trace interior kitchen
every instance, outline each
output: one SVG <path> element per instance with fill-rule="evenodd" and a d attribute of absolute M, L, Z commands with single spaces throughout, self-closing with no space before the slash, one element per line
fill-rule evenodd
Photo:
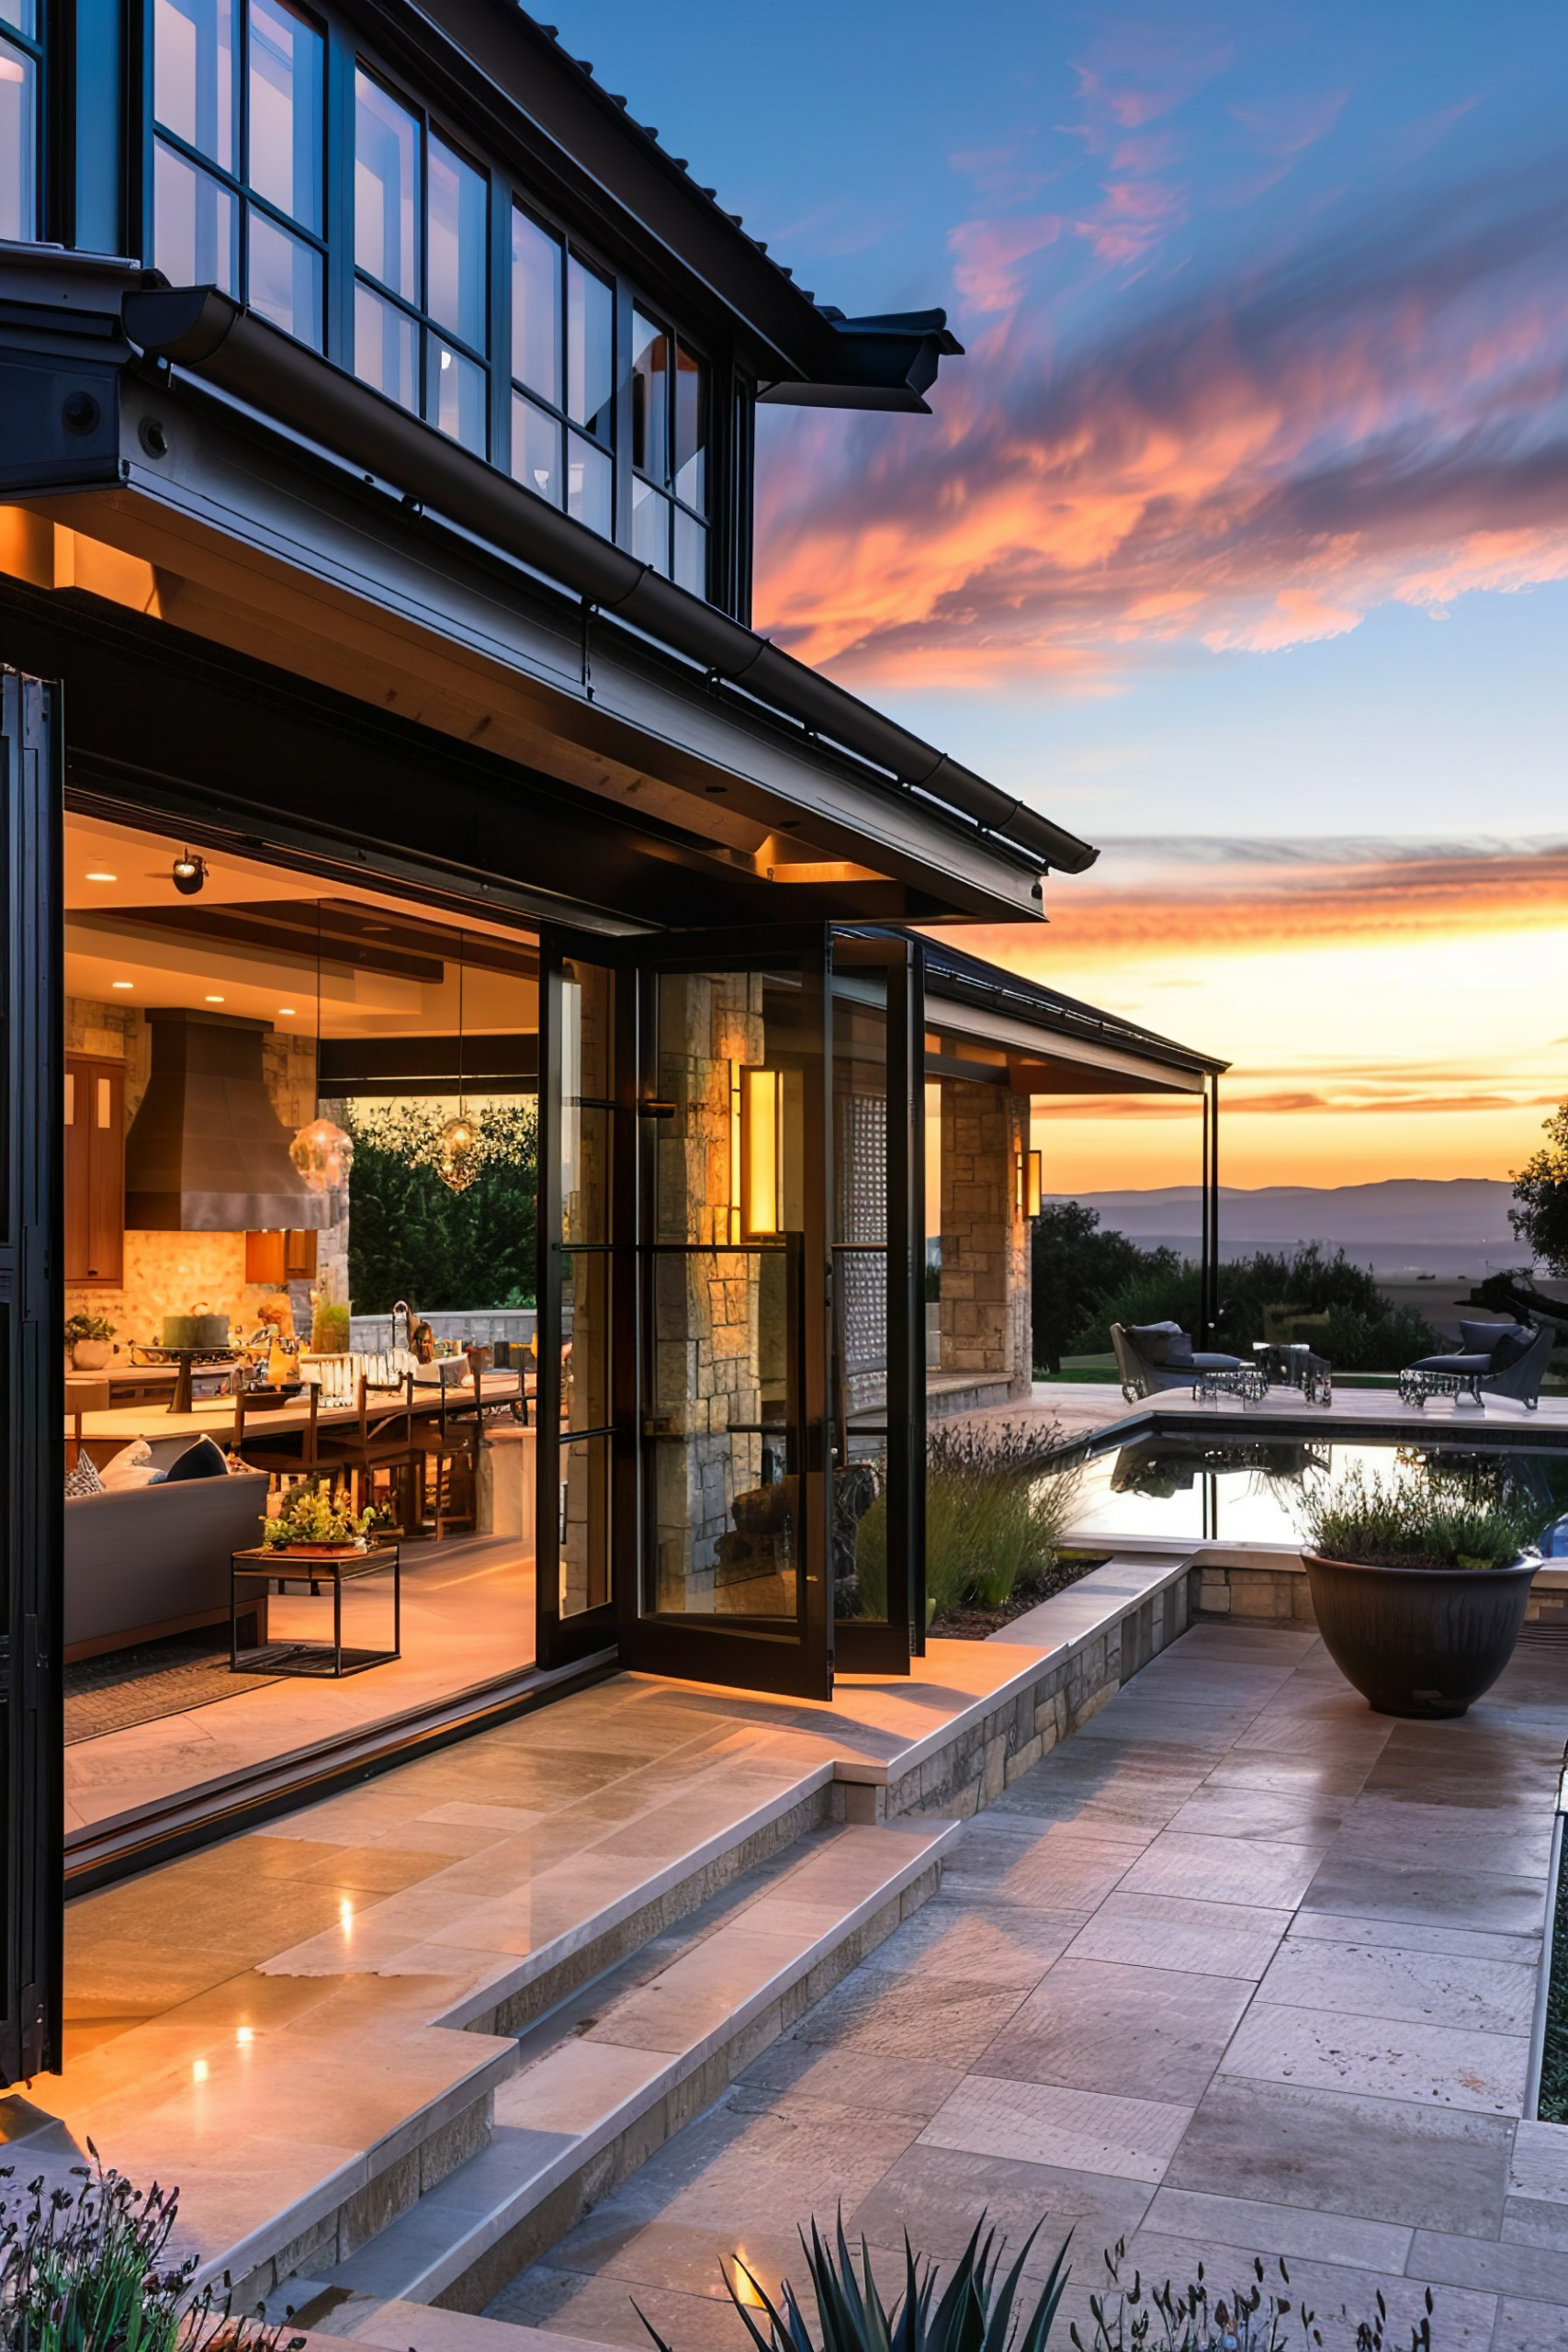
<path fill-rule="evenodd" d="M 535 1222 L 538 997 L 536 942 L 511 927 L 445 921 L 439 910 L 73 810 L 65 820 L 65 1698 L 68 1826 L 90 1846 L 129 1821 L 433 1707 L 456 1704 L 526 1672 L 534 1654 Z"/>

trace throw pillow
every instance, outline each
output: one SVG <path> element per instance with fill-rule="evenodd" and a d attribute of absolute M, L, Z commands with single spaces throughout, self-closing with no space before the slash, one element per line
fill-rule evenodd
<path fill-rule="evenodd" d="M 1502 1336 L 1514 1327 L 1505 1322 L 1461 1320 L 1460 1326 L 1461 1350 L 1465 1352 L 1489 1355 Z"/>
<path fill-rule="evenodd" d="M 96 1465 L 84 1450 L 65 1476 L 64 1494 L 67 1498 L 75 1498 L 103 1493 L 104 1487 Z"/>
<path fill-rule="evenodd" d="M 158 1476 L 152 1460 L 151 1447 L 145 1440 L 137 1440 L 123 1448 L 100 1469 L 99 1477 L 104 1490 L 135 1490 L 156 1481 Z"/>
<path fill-rule="evenodd" d="M 1516 1325 L 1502 1328 L 1491 1352 L 1491 1370 L 1495 1373 L 1503 1372 L 1516 1364 L 1528 1353 L 1535 1340 L 1534 1330 Z"/>
<path fill-rule="evenodd" d="M 205 1435 L 197 1441 L 171 1464 L 166 1474 L 166 1483 L 184 1482 L 187 1480 L 227 1476 L 228 1465 L 225 1454 L 210 1437 Z"/>
<path fill-rule="evenodd" d="M 1169 1328 L 1162 1325 L 1129 1327 L 1128 1336 L 1134 1347 L 1146 1363 L 1154 1366 L 1163 1366 L 1167 1363 L 1170 1333 Z"/>

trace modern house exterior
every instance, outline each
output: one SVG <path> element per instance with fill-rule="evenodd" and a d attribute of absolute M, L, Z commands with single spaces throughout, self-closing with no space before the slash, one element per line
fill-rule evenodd
<path fill-rule="evenodd" d="M 505 0 L 0 0 L 0 779 L 6 823 L 1 1736 L 6 1746 L 0 2081 L 58 2065 L 63 1896 L 365 1770 L 625 1668 L 821 1699 L 839 1671 L 906 1672 L 924 1642 L 921 1523 L 926 1412 L 1022 1395 L 1029 1385 L 1030 1102 L 1040 1095 L 1166 1091 L 1203 1106 L 1205 1183 L 1213 1181 L 1220 1063 L 967 956 L 962 924 L 1043 920 L 1048 891 L 1093 862 L 1091 845 L 774 646 L 751 627 L 754 413 L 768 402 L 917 414 L 959 348 L 940 311 L 854 318 L 816 300 L 550 32 Z M 72 1225 L 94 1179 L 71 1104 L 123 1143 L 149 1031 L 191 1053 L 245 1033 L 285 1128 L 318 1117 L 328 1047 L 362 1091 L 536 1095 L 541 1165 L 527 1639 L 504 1656 L 481 1642 L 456 1683 L 286 1757 L 107 1815 L 65 1812 L 61 1677 L 68 1634 L 64 1315 L 141 1282 L 218 1283 L 216 1241 L 326 1227 L 285 1175 L 232 1206 L 141 1211 L 120 1155 Z M 874 1489 L 886 1511 L 886 1588 L 871 1607 L 853 1573 L 856 1522 Z M 942 1234 L 938 1337 L 927 1347 L 926 1233 Z"/>

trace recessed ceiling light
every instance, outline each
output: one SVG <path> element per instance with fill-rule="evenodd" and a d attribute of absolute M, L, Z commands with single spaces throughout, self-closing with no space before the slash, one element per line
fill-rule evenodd
<path fill-rule="evenodd" d="M 204 1001 L 210 1004 L 220 1004 L 225 1001 L 225 998 L 220 994 L 208 994 Z"/>
<path fill-rule="evenodd" d="M 292 1016 L 296 1014 L 298 1009 L 289 1005 L 284 1005 L 277 1008 L 279 1014 L 286 1016 Z"/>
<path fill-rule="evenodd" d="M 118 875 L 107 870 L 96 869 L 87 871 L 85 878 L 89 882 L 99 883 L 113 883 L 118 880 Z"/>
<path fill-rule="evenodd" d="M 134 983 L 126 979 L 117 979 L 111 983 L 113 989 L 119 990 L 128 990 L 133 988 Z"/>

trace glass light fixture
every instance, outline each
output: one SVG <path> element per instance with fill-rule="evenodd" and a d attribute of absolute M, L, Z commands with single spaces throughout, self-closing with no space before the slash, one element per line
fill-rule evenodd
<path fill-rule="evenodd" d="M 1038 1148 L 1019 1151 L 1016 1166 L 1016 1205 L 1019 1216 L 1031 1220 L 1038 1219 L 1043 1210 L 1043 1152 Z"/>
<path fill-rule="evenodd" d="M 298 1131 L 289 1145 L 289 1155 L 308 1191 L 316 1195 L 341 1191 L 348 1181 L 354 1159 L 353 1136 L 318 1109 L 316 1116 Z M 316 963 L 316 1082 L 319 1094 L 321 1022 L 321 925 L 320 901 L 317 907 L 318 930 Z"/>
<path fill-rule="evenodd" d="M 442 1127 L 436 1170 L 446 1186 L 457 1194 L 467 1190 L 479 1173 L 479 1138 L 476 1126 L 468 1114 L 463 1083 L 465 972 L 462 958 L 462 934 L 458 937 L 458 1012 L 457 1066 L 459 1105 L 457 1114 Z"/>

